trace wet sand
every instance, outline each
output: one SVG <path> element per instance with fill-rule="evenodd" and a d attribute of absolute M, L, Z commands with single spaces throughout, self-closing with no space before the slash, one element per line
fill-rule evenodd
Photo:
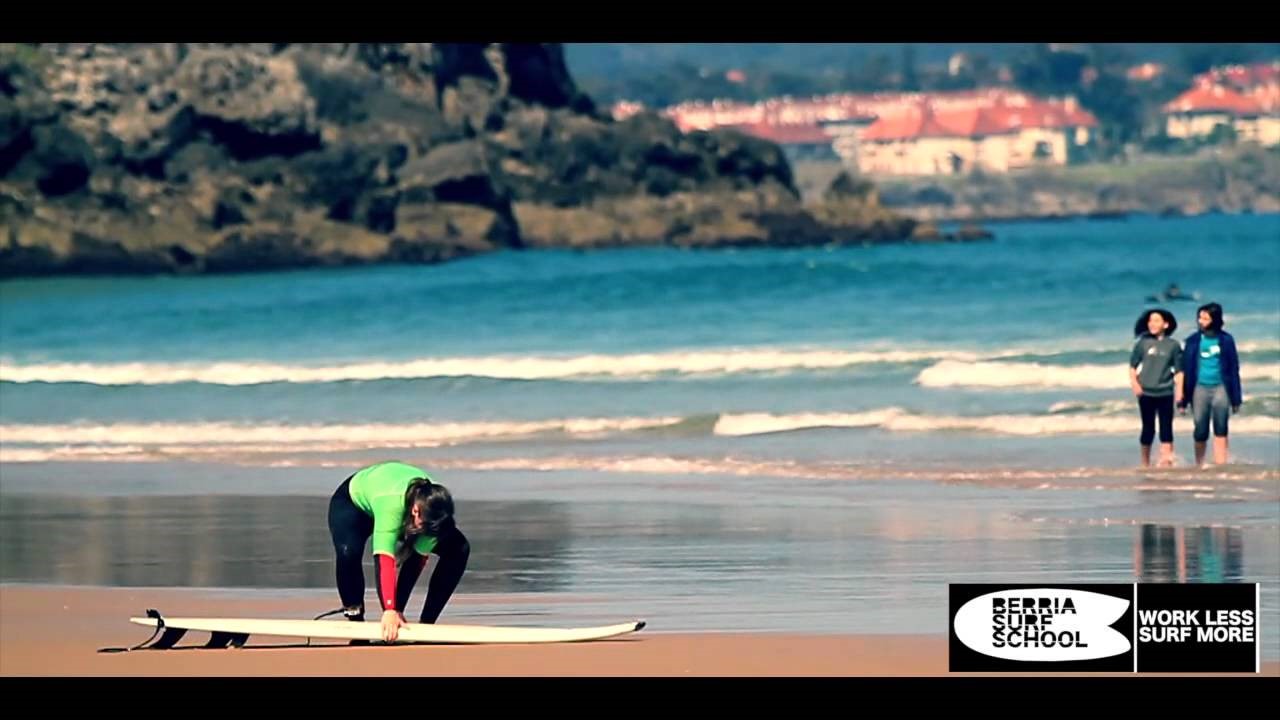
<path fill-rule="evenodd" d="M 627 638 L 587 643 L 548 645 L 351 647 L 283 638 L 253 637 L 243 649 L 207 650 L 197 648 L 208 635 L 194 632 L 182 642 L 193 649 L 101 654 L 99 648 L 131 646 L 145 639 L 150 632 L 126 621 L 148 607 L 159 607 L 169 615 L 284 617 L 306 617 L 305 600 L 282 597 L 236 599 L 224 593 L 165 589 L 41 587 L 11 585 L 0 587 L 0 676 L 379 676 L 416 674 L 415 667 L 436 675 L 469 676 L 947 676 L 947 639 L 940 635 L 823 635 L 788 633 L 664 633 L 652 627 Z M 1280 676 L 1280 663 L 1266 662 L 1262 675 Z M 459 596 L 460 605 L 476 601 Z"/>

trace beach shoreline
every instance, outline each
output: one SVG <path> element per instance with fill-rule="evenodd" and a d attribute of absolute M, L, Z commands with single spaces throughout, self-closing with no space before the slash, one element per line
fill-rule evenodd
<path fill-rule="evenodd" d="M 543 645 L 350 647 L 319 641 L 308 647 L 304 641 L 287 638 L 252 638 L 243 650 L 199 650 L 203 637 L 187 639 L 175 650 L 102 653 L 101 648 L 128 647 L 145 639 L 145 631 L 128 624 L 128 618 L 156 605 L 185 615 L 300 616 L 305 600 L 287 596 L 236 598 L 226 591 L 0 585 L 0 677 L 71 676 L 261 677 L 414 675 L 416 667 L 437 676 L 598 676 L 623 677 L 720 676 L 926 677 L 979 675 L 947 672 L 947 641 L 944 635 L 779 633 L 664 633 L 654 627 L 627 638 L 587 643 Z M 1280 677 L 1280 662 L 1266 661 L 1260 676 Z"/>

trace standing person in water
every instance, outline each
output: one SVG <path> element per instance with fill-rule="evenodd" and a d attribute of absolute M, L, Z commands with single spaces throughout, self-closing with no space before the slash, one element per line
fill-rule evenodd
<path fill-rule="evenodd" d="M 1160 465 L 1169 467 L 1173 461 L 1173 433 L 1172 424 L 1175 404 L 1181 404 L 1183 400 L 1182 350 L 1180 344 L 1170 336 L 1177 328 L 1176 318 L 1166 309 L 1153 309 L 1143 313 L 1135 324 L 1134 333 L 1137 338 L 1131 354 L 1129 375 L 1131 388 L 1138 401 L 1142 426 L 1140 437 L 1141 463 L 1143 467 L 1150 467 L 1151 446 L 1155 435 L 1155 424 L 1158 416 L 1161 446 Z"/>
<path fill-rule="evenodd" d="M 1192 408 L 1194 423 L 1195 458 L 1197 465 L 1203 466 L 1211 419 L 1214 438 L 1213 457 L 1216 465 L 1228 462 L 1228 422 L 1230 413 L 1238 413 L 1242 402 L 1242 388 L 1237 348 L 1233 337 L 1223 330 L 1223 308 L 1217 303 L 1209 303 L 1198 308 L 1197 318 L 1199 329 L 1187 339 L 1183 370 L 1187 385 L 1186 393 L 1178 405 L 1184 412 L 1188 401 Z"/>
<path fill-rule="evenodd" d="M 336 554 L 336 580 L 345 616 L 350 620 L 363 622 L 365 585 L 362 556 L 371 536 L 377 592 L 382 610 L 381 622 L 384 641 L 394 642 L 405 623 L 403 613 L 414 585 L 433 553 L 439 558 L 430 580 L 419 622 L 434 623 L 456 588 L 467 566 L 470 548 L 466 537 L 456 528 L 453 500 L 447 488 L 432 481 L 422 469 L 399 462 L 383 462 L 359 470 L 338 486 L 329 504 L 328 523 Z"/>

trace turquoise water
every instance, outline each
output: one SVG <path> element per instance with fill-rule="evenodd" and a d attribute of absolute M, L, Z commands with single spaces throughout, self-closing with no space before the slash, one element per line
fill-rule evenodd
<path fill-rule="evenodd" d="M 8 460 L 216 448 L 279 452 L 488 443 L 498 440 L 637 436 L 669 431 L 647 447 L 660 453 L 668 437 L 745 437 L 837 427 L 927 435 L 1034 436 L 1042 440 L 1085 434 L 1110 435 L 1102 447 L 1129 443 L 1136 409 L 1124 385 L 1130 330 L 1148 295 L 1173 282 L 1223 304 L 1242 351 L 1247 401 L 1234 431 L 1241 440 L 1280 433 L 1280 217 L 1276 216 L 1212 216 L 1188 219 L 1006 224 L 989 244 L 717 252 L 644 249 L 586 254 L 563 252 L 506 253 L 438 266 L 405 266 L 212 277 L 25 280 L 0 283 L 0 396 Z M 1197 303 L 1173 303 L 1185 338 Z M 1264 447 L 1245 451 L 1255 463 L 1275 460 Z"/>
<path fill-rule="evenodd" d="M 311 573 L 247 571 L 234 541 L 216 547 L 197 583 L 180 562 L 165 571 L 138 547 L 97 564 L 47 563 L 51 549 L 21 540 L 14 523 L 63 516 L 57 504 L 76 494 L 139 503 L 140 527 L 164 527 L 162 498 L 322 498 L 361 462 L 395 456 L 427 466 L 484 516 L 469 521 L 490 546 L 461 592 L 574 593 L 619 608 L 636 601 L 684 630 L 716 623 L 742 629 L 944 629 L 945 582 L 1200 580 L 1263 581 L 1264 633 L 1280 619 L 1280 216 L 1208 216 L 1195 218 L 1000 224 L 995 241 L 983 244 L 730 251 L 511 252 L 445 264 L 198 277 L 39 279 L 0 282 L 0 459 L 6 535 L 0 581 L 317 588 L 328 582 L 325 540 L 298 531 L 270 567 L 300 552 Z M 1222 469 L 1191 469 L 1190 419 L 1176 419 L 1176 470 L 1136 471 L 1138 419 L 1125 374 L 1132 328 L 1148 297 L 1171 282 L 1225 306 L 1228 326 L 1241 348 L 1246 403 L 1232 421 L 1232 465 Z M 541 537 L 519 520 L 526 503 L 551 503 L 555 544 L 497 545 L 503 535 Z M 271 513 L 233 521 L 233 508 L 218 506 L 207 521 L 236 537 L 292 526 Z M 109 505 L 94 506 L 101 537 L 131 536 Z M 1169 303 L 1187 337 L 1197 302 Z M 1185 564 L 1199 542 L 1212 576 Z M 729 609 L 744 592 L 760 596 L 737 615 Z M 554 577 L 554 583 L 522 587 L 516 577 Z"/>

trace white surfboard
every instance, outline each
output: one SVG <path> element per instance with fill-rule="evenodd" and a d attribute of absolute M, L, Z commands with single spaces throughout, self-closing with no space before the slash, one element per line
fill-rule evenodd
<path fill-rule="evenodd" d="M 604 639 L 633 633 L 646 626 L 643 620 L 613 625 L 579 628 L 539 628 L 411 623 L 400 628 L 397 643 L 467 644 L 511 644 L 579 642 Z M 227 636 L 240 636 L 240 645 L 248 635 L 260 635 L 347 640 L 354 639 L 381 641 L 381 625 L 377 622 L 219 618 L 175 618 L 163 617 L 163 627 L 167 629 L 201 631 Z M 130 623 L 155 628 L 161 623 L 156 617 L 130 617 Z"/>

